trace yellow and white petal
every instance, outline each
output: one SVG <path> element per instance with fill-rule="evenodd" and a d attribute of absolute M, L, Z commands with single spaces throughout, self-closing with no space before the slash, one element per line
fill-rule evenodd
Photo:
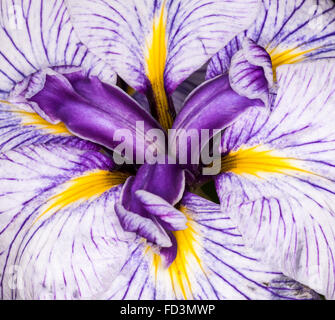
<path fill-rule="evenodd" d="M 111 285 L 117 273 L 118 267 L 125 261 L 128 251 L 127 241 L 135 237 L 123 231 L 114 212 L 114 204 L 118 199 L 121 185 L 128 175 L 109 171 L 113 166 L 109 159 L 96 151 L 80 150 L 73 147 L 49 146 L 32 146 L 19 148 L 0 155 L 0 271 L 0 295 L 2 299 L 76 299 L 91 298 L 105 290 Z"/>
<path fill-rule="evenodd" d="M 39 115 L 26 103 L 12 103 L 5 101 L 0 101 L 0 151 L 4 152 L 25 146 L 44 144 L 75 145 L 79 148 L 98 149 L 93 143 L 83 140 L 73 135 L 66 127 L 63 123 L 52 124 L 44 119 Z"/>
<path fill-rule="evenodd" d="M 66 1 L 76 33 L 82 41 L 94 53 L 99 57 L 110 64 L 115 71 L 132 87 L 137 90 L 149 94 L 154 98 L 157 108 L 158 117 L 164 128 L 171 128 L 173 118 L 168 115 L 169 106 L 167 94 L 171 94 L 181 82 L 198 69 L 212 56 L 241 31 L 245 29 L 252 23 L 259 8 L 259 0 L 190 0 L 186 1 L 164 0 L 153 1 L 149 0 L 128 0 L 126 4 L 121 1 L 111 0 L 103 1 L 72 0 Z"/>
<path fill-rule="evenodd" d="M 280 273 L 276 269 L 270 268 L 259 261 L 256 253 L 246 247 L 238 230 L 221 210 L 219 206 L 195 195 L 186 194 L 180 209 L 188 218 L 187 230 L 173 232 L 176 238 L 178 251 L 176 259 L 168 268 L 164 268 L 161 259 L 155 250 L 139 238 L 133 245 L 132 252 L 122 267 L 110 290 L 98 298 L 111 299 L 194 299 L 198 300 L 221 299 L 317 299 L 318 295 Z"/>
<path fill-rule="evenodd" d="M 221 51 L 214 57 L 210 63 L 207 74 L 207 78 L 212 78 L 229 70 L 231 60 L 235 53 L 241 49 L 244 37 L 248 37 L 267 50 L 271 57 L 275 78 L 276 76 L 276 69 L 281 65 L 298 63 L 304 61 L 308 61 L 335 57 L 335 9 L 334 2 L 330 0 L 284 0 L 280 1 L 268 0 L 262 0 L 262 8 L 259 12 L 257 18 L 251 27 L 247 31 L 242 33 L 234 39 Z"/>

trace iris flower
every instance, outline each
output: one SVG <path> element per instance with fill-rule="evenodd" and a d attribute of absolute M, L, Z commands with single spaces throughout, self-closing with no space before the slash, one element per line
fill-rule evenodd
<path fill-rule="evenodd" d="M 3 0 L 0 9 L 1 24 L 0 75 L 1 102 L 0 137 L 1 152 L 0 157 L 0 296 L 5 299 L 74 299 L 85 298 L 108 299 L 317 299 L 319 294 L 282 274 L 282 263 L 264 263 L 266 248 L 246 247 L 240 231 L 247 235 L 242 207 L 258 209 L 248 222 L 253 229 L 253 236 L 260 234 L 269 237 L 273 233 L 255 232 L 253 218 L 261 213 L 262 222 L 271 221 L 252 197 L 273 192 L 272 181 L 278 186 L 292 179 L 292 200 L 282 211 L 280 216 L 289 229 L 281 236 L 282 226 L 277 229 L 278 243 L 286 246 L 286 232 L 296 239 L 295 247 L 303 257 L 315 259 L 314 247 L 307 251 L 309 240 L 317 238 L 317 245 L 329 245 L 317 256 L 320 262 L 307 280 L 296 272 L 288 274 L 324 294 L 326 281 L 319 285 L 314 275 L 335 275 L 330 268 L 332 241 L 328 236 L 332 229 L 331 204 L 323 202 L 325 194 L 331 196 L 331 116 L 334 99 L 335 70 L 328 61 L 277 68 L 278 96 L 270 115 L 266 95 L 254 97 L 234 90 L 229 74 L 221 75 L 204 83 L 190 95 L 176 117 L 171 95 L 183 81 L 229 42 L 237 34 L 250 26 L 259 10 L 259 2 L 254 0 L 128 1 L 126 5 L 120 1 L 56 0 L 52 1 L 32 0 L 26 2 Z M 218 192 L 222 202 L 220 206 L 190 192 L 202 178 L 203 166 L 189 163 L 163 164 L 140 163 L 149 150 L 163 148 L 159 141 L 146 139 L 148 130 L 158 130 L 166 133 L 170 129 L 226 129 L 223 141 L 222 171 L 217 179 Z M 283 146 L 283 156 L 266 138 L 282 123 L 292 134 L 292 138 L 285 132 L 278 137 L 278 144 L 287 147 L 287 143 L 304 144 L 306 139 L 318 139 L 318 147 L 291 154 Z M 136 165 L 119 166 L 114 162 L 113 152 L 119 151 L 120 142 L 114 139 L 117 131 L 126 129 L 133 134 L 121 142 L 131 152 L 123 154 L 126 159 L 139 160 Z M 131 87 L 147 96 L 150 106 L 150 112 L 115 85 L 116 73 Z M 301 205 L 314 205 L 314 210 L 302 225 L 304 210 L 289 211 L 301 186 L 306 193 Z M 274 180 L 256 180 L 270 185 L 262 191 L 252 179 L 253 189 L 243 180 L 245 173 L 255 179 L 264 173 Z M 293 125 L 302 123 L 308 127 L 307 135 L 300 135 Z M 265 129 L 252 131 L 264 114 L 266 120 Z M 284 219 L 288 215 L 297 220 L 295 228 Z M 318 222 L 321 229 L 308 223 L 313 220 Z M 240 224 L 237 228 L 228 215 Z M 283 200 L 277 192 L 278 204 Z"/>

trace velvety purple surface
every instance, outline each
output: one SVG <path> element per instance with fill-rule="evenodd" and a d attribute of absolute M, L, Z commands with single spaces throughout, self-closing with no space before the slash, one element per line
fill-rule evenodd
<path fill-rule="evenodd" d="M 200 138 L 202 129 L 212 130 L 217 129 L 222 130 L 231 124 L 246 110 L 251 107 L 264 106 L 264 102 L 259 99 L 250 99 L 235 92 L 230 85 L 228 75 L 222 75 L 204 83 L 191 93 L 177 117 L 173 125 L 173 129 L 183 129 L 184 134 L 192 134 L 190 130 L 195 130 L 194 133 Z M 187 139 L 187 150 L 191 153 L 191 139 Z M 209 139 L 213 136 L 213 131 L 210 131 Z M 179 134 L 179 139 L 183 138 L 183 134 Z M 206 142 L 201 141 L 202 145 Z M 180 153 L 179 149 L 176 154 Z M 188 158 L 192 158 L 190 154 Z"/>
<path fill-rule="evenodd" d="M 145 149 L 136 148 L 136 144 L 142 144 L 141 137 L 150 129 L 161 128 L 156 120 L 134 100 L 117 87 L 103 83 L 96 77 L 86 78 L 79 72 L 64 76 L 59 74 L 57 75 L 46 75 L 46 79 L 44 88 L 34 96 L 30 100 L 38 104 L 39 108 L 54 122 L 63 122 L 72 133 L 83 138 L 97 143 L 111 149 L 117 148 L 121 141 L 115 141 L 114 137 L 116 130 L 128 130 L 129 135 L 125 134 L 129 146 L 134 152 L 133 157 L 138 154 L 144 155 Z M 136 134 L 136 122 L 140 122 L 144 124 L 144 131 Z M 150 144 L 145 141 L 145 148 Z"/>

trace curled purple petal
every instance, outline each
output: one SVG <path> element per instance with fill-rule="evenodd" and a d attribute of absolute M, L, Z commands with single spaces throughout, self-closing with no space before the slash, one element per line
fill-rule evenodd
<path fill-rule="evenodd" d="M 171 231 L 183 230 L 187 228 L 186 224 L 187 220 L 184 214 L 180 211 L 176 209 L 166 201 L 160 197 L 156 195 L 146 191 L 142 190 L 137 190 L 135 195 L 140 201 L 148 212 L 149 213 L 160 218 L 164 222 L 164 226 Z"/>
<path fill-rule="evenodd" d="M 124 230 L 130 232 L 134 232 L 138 235 L 159 246 L 164 247 L 170 247 L 172 244 L 170 239 L 168 235 L 164 229 L 159 223 L 155 223 L 152 219 L 143 217 L 125 209 L 122 204 L 118 203 L 115 206 L 115 211 L 119 219 L 120 223 Z"/>
<path fill-rule="evenodd" d="M 119 140 L 114 138 L 117 132 L 122 132 L 127 147 L 134 152 L 130 156 L 132 161 L 135 157 L 144 158 L 146 147 L 151 146 L 153 143 L 145 140 L 145 132 L 151 129 L 160 128 L 160 125 L 152 118 L 150 114 L 120 89 L 117 87 L 103 83 L 96 77 L 87 78 L 79 72 L 72 74 L 66 74 L 65 76 L 58 74 L 46 74 L 44 88 L 28 100 L 35 103 L 35 108 L 51 122 L 56 123 L 62 121 L 72 133 L 80 137 L 102 145 L 113 150 L 120 144 Z"/>
<path fill-rule="evenodd" d="M 176 165 L 163 164 L 151 165 L 145 164 L 140 167 L 135 177 L 130 177 L 124 185 L 118 206 L 115 208 L 121 223 L 125 228 L 125 230 L 134 232 L 148 240 L 150 242 L 161 247 L 170 247 L 174 236 L 171 231 L 184 229 L 186 221 L 184 215 L 173 207 L 182 199 L 185 188 L 185 174 L 183 169 Z"/>
<path fill-rule="evenodd" d="M 193 134 L 199 140 L 201 136 L 201 132 L 205 129 L 209 130 L 208 140 L 212 137 L 216 130 L 222 130 L 231 124 L 248 108 L 257 106 L 264 107 L 264 102 L 259 99 L 250 99 L 235 92 L 230 85 L 228 75 L 223 75 L 214 79 L 208 80 L 191 93 L 187 99 L 181 111 L 174 122 L 173 129 L 175 129 L 169 142 L 171 142 L 170 149 L 174 153 L 175 151 L 178 157 L 181 153 L 180 148 L 186 149 L 188 153 L 188 161 L 195 156 L 190 153 L 193 151 L 191 146 Z M 178 147 L 182 138 L 186 142 L 188 146 L 183 145 Z M 204 139 L 201 140 L 201 146 L 205 143 Z M 200 150 L 198 150 L 198 157 L 200 154 Z"/>
<path fill-rule="evenodd" d="M 269 104 L 269 90 L 273 85 L 273 75 L 271 58 L 265 49 L 264 49 L 248 38 L 245 38 L 242 50 L 238 51 L 233 57 L 231 61 L 231 65 L 229 71 L 229 79 L 232 89 L 240 95 L 245 96 L 250 99 L 261 99 L 267 107 Z"/>

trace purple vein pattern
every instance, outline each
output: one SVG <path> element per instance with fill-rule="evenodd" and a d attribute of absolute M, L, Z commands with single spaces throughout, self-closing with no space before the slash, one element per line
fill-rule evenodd
<path fill-rule="evenodd" d="M 15 85 L 29 75 L 50 66 L 84 66 L 88 72 L 99 77 L 107 82 L 115 83 L 115 74 L 100 60 L 91 54 L 85 46 L 81 44 L 74 32 L 69 16 L 68 12 L 62 0 L 47 1 L 39 0 L 30 1 L 12 0 L 3 0 L 0 4 L 0 37 L 1 41 L 0 56 L 0 98 L 6 98 Z"/>
<path fill-rule="evenodd" d="M 159 276 L 156 281 L 152 252 L 147 250 L 148 246 L 141 237 L 125 232 L 121 227 L 114 211 L 114 205 L 119 199 L 121 188 L 117 187 L 106 192 L 99 198 L 74 203 L 60 210 L 48 219 L 42 219 L 34 223 L 45 207 L 46 199 L 62 191 L 62 185 L 71 179 L 96 170 L 107 170 L 114 167 L 109 160 L 100 153 L 61 146 L 55 147 L 30 146 L 10 151 L 0 157 L 1 170 L 0 175 L 0 227 L 0 297 L 4 299 L 79 299 L 88 298 L 104 299 L 168 299 L 183 298 L 177 286 L 173 289 L 168 270 L 159 271 Z M 259 261 L 256 253 L 244 246 L 241 236 L 228 217 L 221 213 L 220 206 L 188 193 L 183 201 L 194 224 L 196 243 L 193 247 L 201 261 L 201 266 L 195 262 L 191 253 L 186 264 L 188 277 L 192 280 L 192 287 L 189 298 L 202 299 L 313 299 L 319 296 Z M 13 274 L 13 264 L 24 275 L 23 282 L 14 290 L 10 290 Z"/>
<path fill-rule="evenodd" d="M 249 175 L 223 174 L 217 180 L 217 187 L 223 210 L 229 214 L 238 226 L 247 243 L 263 254 L 265 261 L 279 266 L 284 273 L 320 292 L 330 298 L 335 298 L 335 250 L 335 200 L 334 196 L 335 166 L 335 134 L 333 121 L 335 114 L 335 65 L 325 61 L 278 67 L 279 92 L 272 114 L 264 109 L 250 109 L 232 126 L 226 131 L 222 143 L 222 152 L 237 151 L 242 147 L 249 148 L 261 145 L 268 150 L 275 150 L 283 157 L 297 159 L 301 168 L 313 173 L 265 174 L 263 178 Z"/>
<path fill-rule="evenodd" d="M 251 39 L 264 48 L 271 50 L 277 48 L 284 50 L 289 49 L 298 49 L 303 52 L 314 48 L 314 50 L 303 55 L 306 60 L 314 60 L 335 57 L 335 21 L 334 17 L 335 9 L 335 5 L 333 1 L 329 0 L 316 1 L 316 0 L 287 0 L 280 1 L 262 0 L 263 4 L 262 9 L 258 13 L 257 18 L 252 27 L 245 31 L 235 38 L 211 60 L 207 74 L 207 78 L 212 78 L 229 70 L 231 60 L 235 53 L 241 48 L 243 39 L 246 36 Z"/>
<path fill-rule="evenodd" d="M 236 1 L 216 0 L 191 0 L 187 1 L 159 0 L 152 1 L 148 0 L 130 0 L 126 3 L 120 0 L 106 1 L 72 0 L 67 2 L 75 29 L 80 39 L 98 56 L 111 64 L 113 68 L 129 85 L 142 92 L 146 91 L 148 84 L 145 67 L 145 45 L 150 39 L 153 27 L 153 20 L 159 14 L 163 4 L 168 13 L 165 27 L 167 40 L 167 57 L 164 78 L 167 92 L 170 93 L 193 72 L 199 68 L 214 54 L 228 43 L 234 35 L 248 27 L 252 22 L 259 7 L 258 0 L 240 0 Z"/>
<path fill-rule="evenodd" d="M 97 152 L 79 150 L 75 148 L 60 146 L 31 146 L 14 150 L 0 156 L 1 169 L 0 222 L 0 275 L 0 297 L 4 299 L 72 299 L 90 297 L 106 289 L 112 282 L 118 267 L 126 257 L 127 251 L 123 243 L 127 237 L 133 237 L 122 230 L 114 213 L 113 207 L 120 191 L 119 187 L 112 189 L 95 200 L 74 203 L 61 210 L 50 219 L 42 219 L 34 223 L 36 219 L 44 210 L 47 199 L 61 191 L 62 185 L 71 179 L 96 170 L 109 170 L 113 167 L 109 159 Z M 17 290 L 10 290 L 12 275 L 11 269 L 13 265 L 19 266 L 24 275 L 22 287 Z"/>
<path fill-rule="evenodd" d="M 265 103 L 239 97 L 249 110 L 242 114 L 238 122 L 228 129 L 222 143 L 225 153 L 244 145 L 263 144 L 304 161 L 307 170 L 315 172 L 318 176 L 300 175 L 284 177 L 281 181 L 275 176 L 265 180 L 249 180 L 229 174 L 221 175 L 217 181 L 222 207 L 184 191 L 185 177 L 182 167 L 169 173 L 166 167 L 142 166 L 135 177 L 130 177 L 125 186 L 109 187 L 110 180 L 98 181 L 94 188 L 102 188 L 104 193 L 89 198 L 86 179 L 76 195 L 70 187 L 88 174 L 103 173 L 109 177 L 116 166 L 100 147 L 79 137 L 85 138 L 110 148 L 110 135 L 117 126 L 134 128 L 136 119 L 144 120 L 150 128 L 160 127 L 152 117 L 115 85 L 115 69 L 128 84 L 143 92 L 148 88 L 146 52 L 155 21 L 165 7 L 167 50 L 164 65 L 164 86 L 169 94 L 235 35 L 250 25 L 259 7 L 257 0 L 154 0 L 129 0 L 126 5 L 122 0 L 2 0 L 0 4 L 0 99 L 7 99 L 0 104 L 0 299 L 304 299 L 319 299 L 318 294 L 286 276 L 297 279 L 329 297 L 334 297 L 334 247 L 332 189 L 329 182 L 333 182 L 333 130 L 329 120 L 334 100 L 335 69 L 327 63 L 279 69 L 278 80 L 282 87 L 272 116 L 264 109 L 248 108 Z M 133 210 L 137 203 L 162 221 L 172 235 L 168 239 L 177 253 L 170 269 L 162 268 L 156 257 L 162 243 L 140 234 Z M 228 93 L 225 98 L 236 97 L 226 74 L 199 87 L 208 102 L 215 87 L 206 87 L 212 81 Z M 218 120 L 209 114 L 199 122 L 200 104 L 195 103 L 193 108 L 185 109 L 191 124 L 204 127 Z M 53 214 L 42 216 L 58 196 L 63 199 Z M 122 221 L 121 199 L 126 199 L 122 205 L 130 209 Z M 125 193 L 133 180 L 134 197 Z M 272 230 L 275 213 L 278 222 L 275 236 Z M 13 288 L 15 271 L 21 281 Z M 229 108 L 228 116 L 220 119 L 231 123 Z M 245 239 L 255 247 L 246 248 Z M 207 110 L 218 108 L 213 102 Z M 297 89 L 292 84 L 293 80 L 300 84 Z M 266 250 L 261 246 L 265 243 L 270 245 Z M 217 99 L 223 105 L 230 103 Z M 70 190 L 66 197 L 61 193 Z M 309 252 L 317 252 L 317 258 Z"/>
<path fill-rule="evenodd" d="M 228 217 L 221 212 L 219 206 L 188 192 L 181 203 L 187 208 L 188 213 L 193 221 L 194 228 L 200 237 L 195 236 L 198 242 L 195 246 L 196 252 L 201 260 L 202 266 L 197 263 L 193 256 L 189 256 L 186 265 L 191 286 L 187 298 L 200 300 L 217 299 L 309 299 L 316 297 L 313 293 L 297 283 L 285 277 L 274 269 L 270 270 L 263 264 L 259 262 L 253 251 L 246 248 L 243 243 L 241 236 Z M 156 279 L 152 254 L 143 255 L 146 245 L 138 239 L 132 246 L 130 256 L 123 265 L 115 281 L 109 291 L 98 297 L 108 299 L 185 299 L 177 285 L 173 287 L 168 271 L 158 270 Z"/>
<path fill-rule="evenodd" d="M 50 125 L 36 114 L 36 109 L 26 100 L 44 88 L 46 68 L 50 68 L 60 73 L 66 73 L 73 72 L 75 67 L 80 67 L 87 76 L 97 76 L 100 80 L 112 85 L 116 83 L 116 75 L 111 68 L 93 55 L 88 50 L 75 35 L 67 10 L 62 0 L 48 1 L 35 0 L 31 1 L 5 0 L 0 2 L 0 36 L 1 40 L 0 57 L 0 99 L 5 99 L 12 104 L 0 103 L 0 148 L 2 152 L 24 145 L 47 143 L 63 143 L 85 147 L 90 144 L 71 135 L 71 133 L 52 129 Z"/>

